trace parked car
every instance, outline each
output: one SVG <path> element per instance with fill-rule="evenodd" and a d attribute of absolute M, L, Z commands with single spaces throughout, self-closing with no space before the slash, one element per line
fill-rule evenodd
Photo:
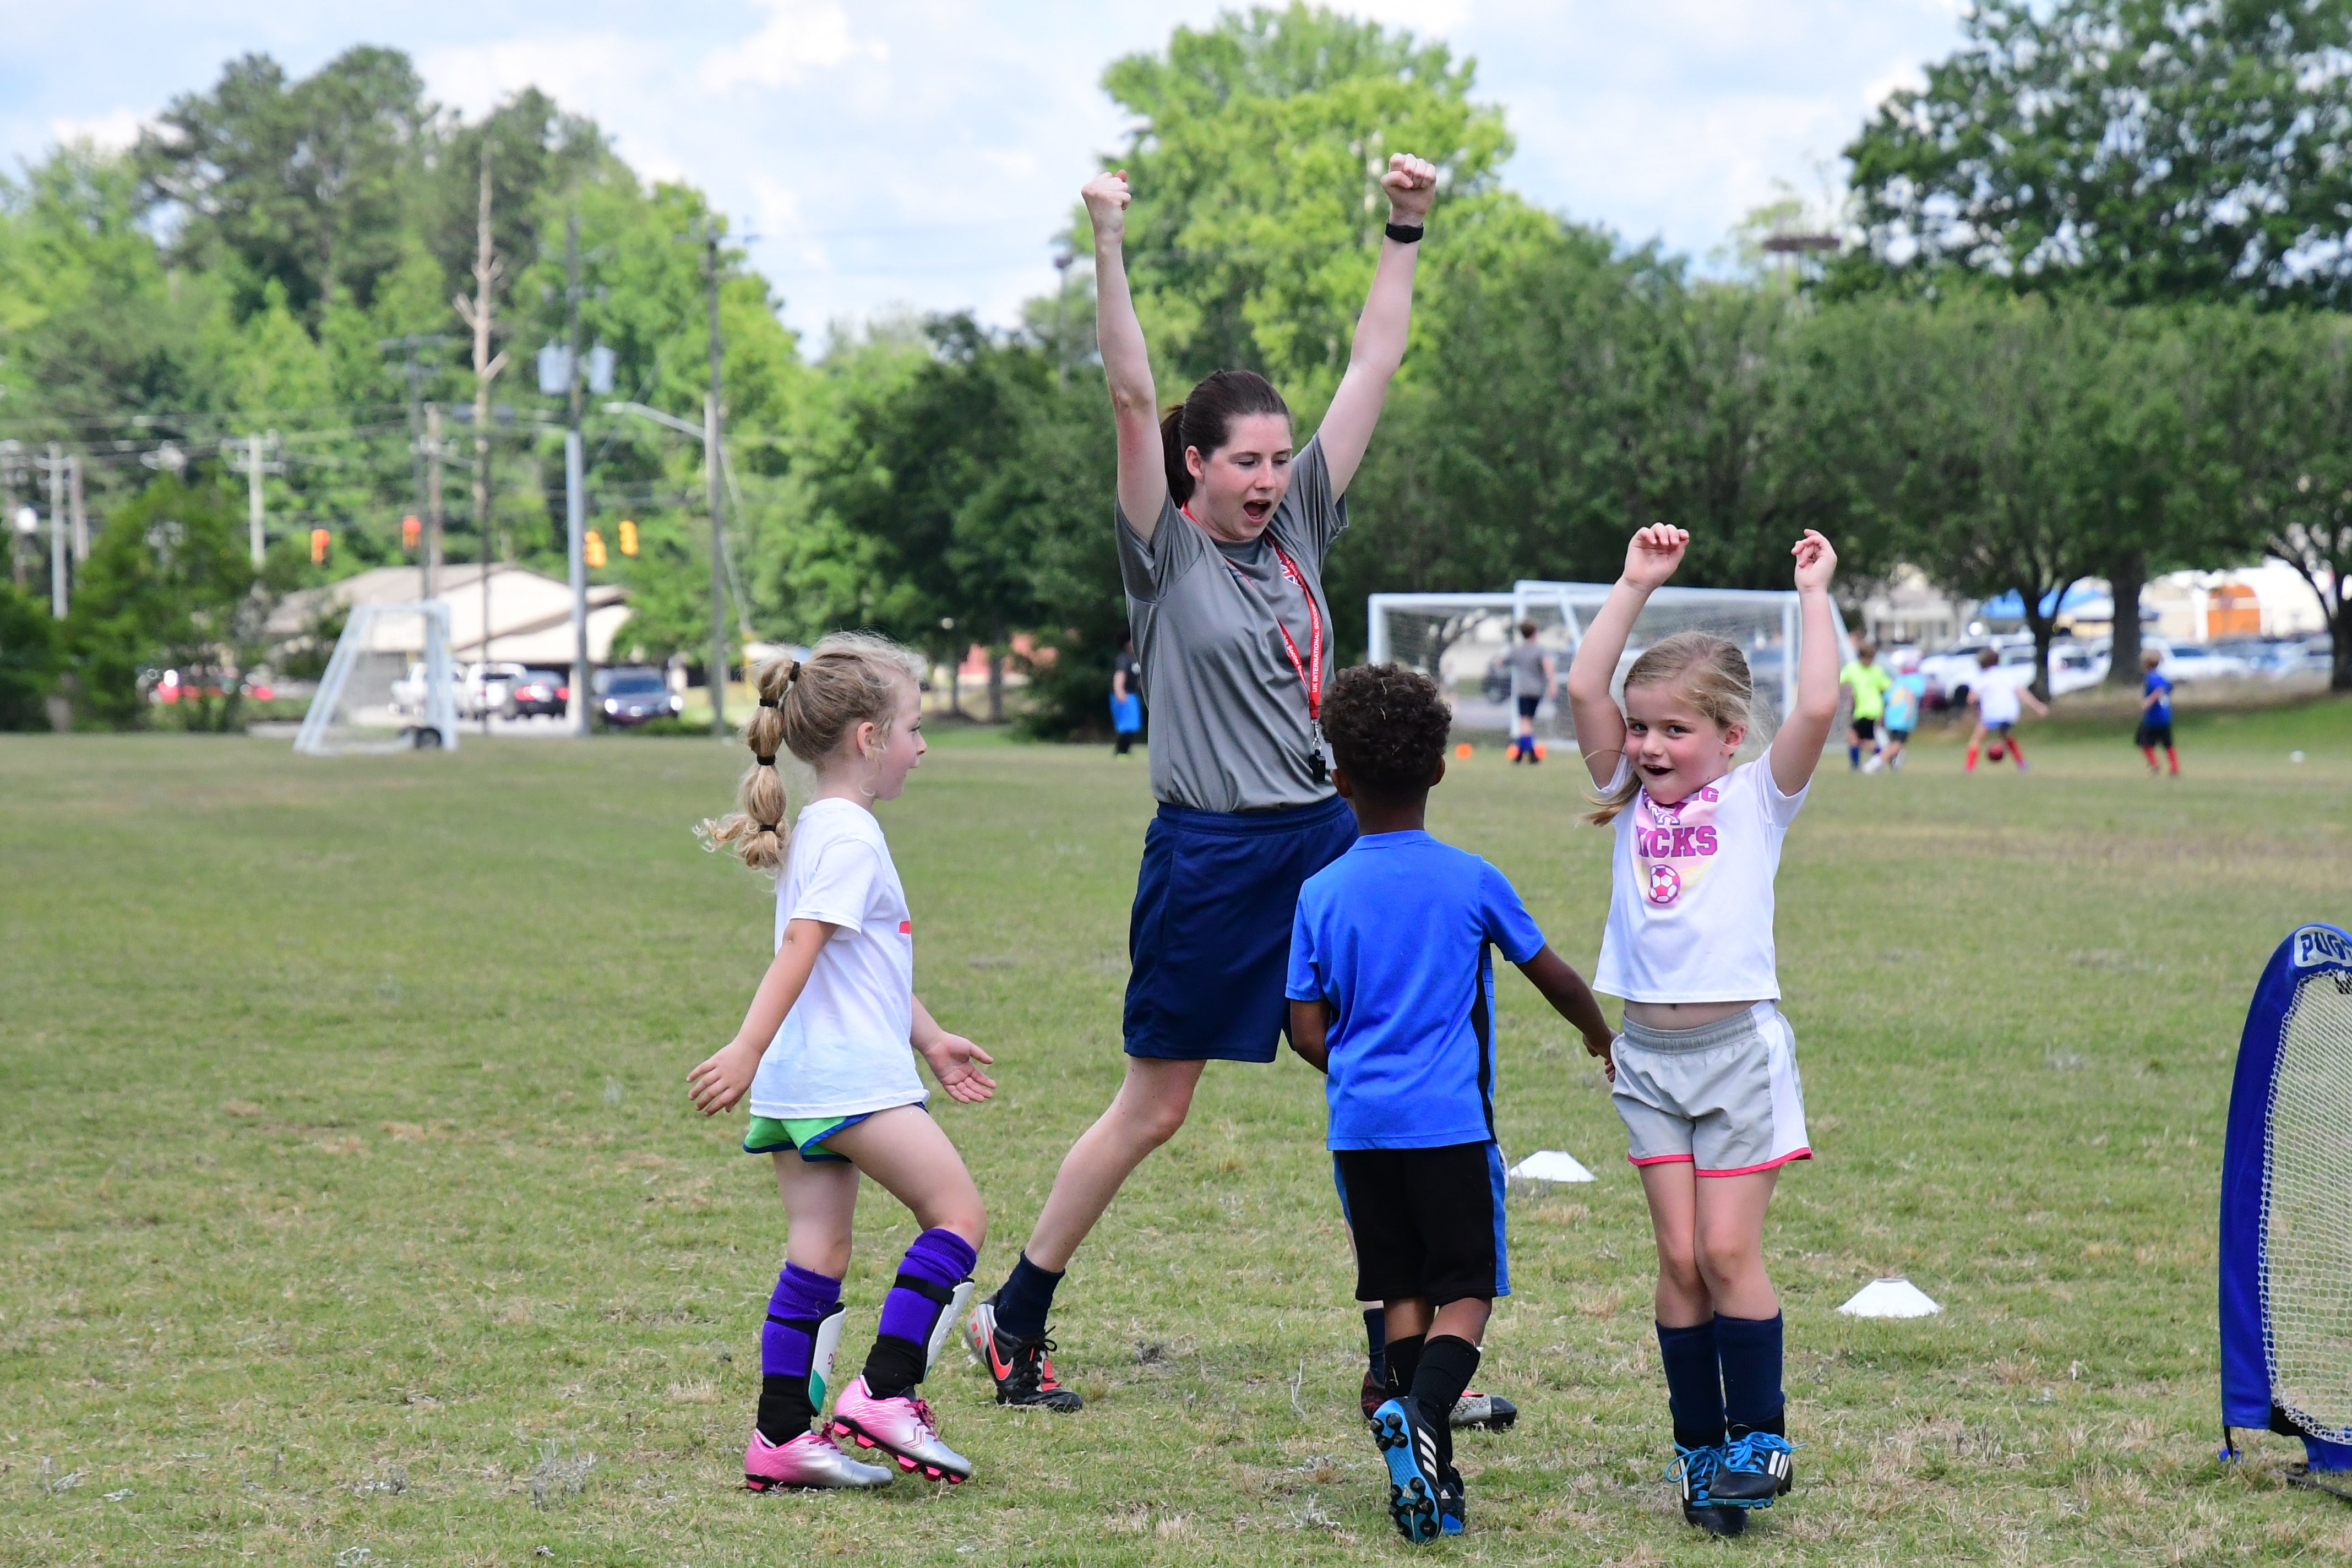
<path fill-rule="evenodd" d="M 2254 673 L 2253 667 L 2245 659 L 2205 645 L 2174 644 L 2167 651 L 2159 670 L 2169 679 L 2177 683 L 2223 679 L 2246 679 Z"/>
<path fill-rule="evenodd" d="M 460 718 L 478 719 L 504 711 L 509 686 L 529 673 L 520 663 L 501 662 L 467 664 L 457 685 L 457 709 Z"/>
<path fill-rule="evenodd" d="M 566 712 L 570 694 L 567 676 L 547 669 L 526 669 L 523 675 L 509 683 L 503 711 L 507 717 L 562 716 Z"/>
<path fill-rule="evenodd" d="M 390 687 L 389 705 L 394 714 L 405 717 L 421 717 L 425 710 L 425 665 L 421 661 L 411 661 L 405 676 L 394 681 Z M 449 672 L 449 688 L 453 702 L 463 711 L 462 693 L 464 682 L 461 671 L 453 666 Z"/>
<path fill-rule="evenodd" d="M 2006 663 L 2021 648 L 2023 661 L 2031 663 L 2032 638 L 2027 634 L 1991 634 L 1963 638 L 1919 659 L 1917 669 L 1927 679 L 1926 706 L 1937 710 L 1967 703 L 1969 689 L 1977 681 L 1978 654 L 1988 647 L 2000 650 Z"/>
<path fill-rule="evenodd" d="M 615 667 L 601 673 L 599 710 L 606 725 L 629 728 L 656 718 L 674 716 L 681 710 L 682 701 L 671 692 L 665 670 L 650 667 Z"/>

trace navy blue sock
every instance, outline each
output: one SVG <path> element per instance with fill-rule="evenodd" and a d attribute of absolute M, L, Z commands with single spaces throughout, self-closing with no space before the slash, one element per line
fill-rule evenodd
<path fill-rule="evenodd" d="M 995 1316 L 998 1325 L 1010 1334 L 1030 1341 L 1043 1336 L 1055 1289 L 1064 1273 L 1045 1271 L 1030 1261 L 1024 1251 L 996 1298 Z"/>
<path fill-rule="evenodd" d="M 1384 1384 L 1386 1337 L 1384 1307 L 1375 1306 L 1365 1309 L 1362 1313 L 1368 1347 L 1370 1376 L 1376 1382 Z"/>
<path fill-rule="evenodd" d="M 1726 1433 L 1726 1408 L 1718 1359 L 1717 1325 L 1725 1320 L 1716 1319 L 1696 1326 L 1670 1328 L 1661 1323 L 1656 1328 L 1667 1383 L 1675 1441 L 1682 1447 L 1706 1447 L 1723 1442 Z"/>
<path fill-rule="evenodd" d="M 1748 1430 L 1781 1433 L 1784 1395 L 1782 1386 L 1783 1353 L 1783 1316 L 1778 1313 L 1769 1320 L 1749 1320 L 1720 1315 L 1716 1319 L 1715 1338 L 1721 1371 L 1725 1415 L 1735 1435 Z"/>
<path fill-rule="evenodd" d="M 1850 768 L 1858 768 L 1860 763 L 1860 746 L 1856 744 L 1849 747 Z"/>

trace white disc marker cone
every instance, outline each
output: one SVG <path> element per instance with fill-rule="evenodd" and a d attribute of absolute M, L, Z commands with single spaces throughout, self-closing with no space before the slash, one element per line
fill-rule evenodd
<path fill-rule="evenodd" d="M 1917 1318 L 1940 1313 L 1942 1307 L 1906 1279 L 1899 1276 L 1878 1279 L 1867 1283 L 1837 1310 L 1843 1314 L 1866 1318 L 1900 1319 Z"/>
<path fill-rule="evenodd" d="M 1596 1180 L 1592 1173 L 1570 1153 L 1554 1150 L 1538 1151 L 1507 1172 L 1509 1178 L 1556 1183 L 1588 1183 Z"/>

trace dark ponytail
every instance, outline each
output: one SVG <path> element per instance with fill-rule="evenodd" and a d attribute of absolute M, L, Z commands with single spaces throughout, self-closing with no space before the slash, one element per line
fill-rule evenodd
<path fill-rule="evenodd" d="M 1169 405 L 1160 422 L 1166 477 L 1171 497 L 1180 507 L 1189 501 L 1196 485 L 1186 461 L 1187 448 L 1199 448 L 1205 461 L 1228 443 L 1234 420 L 1254 415 L 1276 415 L 1289 420 L 1291 413 L 1278 392 L 1264 376 L 1248 370 L 1222 370 L 1201 381 L 1181 404 Z"/>

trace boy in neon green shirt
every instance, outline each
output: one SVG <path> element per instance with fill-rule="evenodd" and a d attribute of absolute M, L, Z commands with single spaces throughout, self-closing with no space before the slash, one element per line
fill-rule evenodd
<path fill-rule="evenodd" d="M 1875 646 L 1867 639 L 1855 644 L 1855 658 L 1845 665 L 1840 674 L 1840 683 L 1853 689 L 1852 721 L 1849 734 L 1850 770 L 1862 768 L 1861 748 L 1865 740 L 1872 742 L 1874 759 L 1879 753 L 1876 727 L 1885 711 L 1885 693 L 1894 682 L 1890 674 L 1875 663 Z"/>

